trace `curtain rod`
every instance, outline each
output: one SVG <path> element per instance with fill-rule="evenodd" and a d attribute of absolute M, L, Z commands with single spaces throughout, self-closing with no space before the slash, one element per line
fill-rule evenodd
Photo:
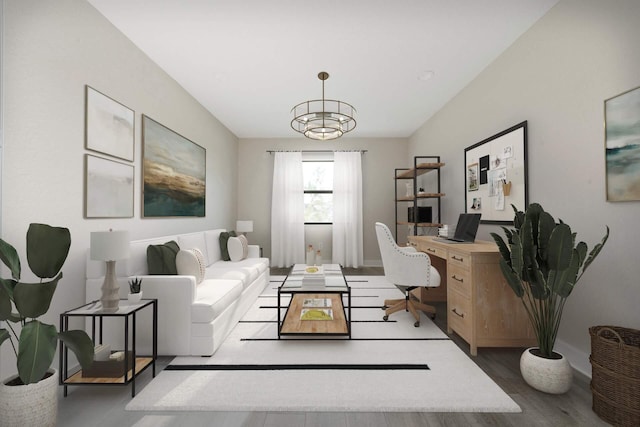
<path fill-rule="evenodd" d="M 267 153 L 272 154 L 276 152 L 292 152 L 313 153 L 337 152 L 356 152 L 365 153 L 369 150 L 266 150 Z"/>

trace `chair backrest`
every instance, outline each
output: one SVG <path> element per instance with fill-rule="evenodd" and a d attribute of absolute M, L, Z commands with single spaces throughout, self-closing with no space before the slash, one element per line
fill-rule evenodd
<path fill-rule="evenodd" d="M 375 225 L 377 238 L 382 260 L 385 276 L 387 280 L 396 285 L 407 286 L 439 286 L 439 280 L 434 280 L 432 284 L 431 275 L 432 270 L 429 256 L 422 252 L 418 252 L 411 248 L 404 248 L 397 245 L 389 229 L 385 224 L 377 222 Z"/>

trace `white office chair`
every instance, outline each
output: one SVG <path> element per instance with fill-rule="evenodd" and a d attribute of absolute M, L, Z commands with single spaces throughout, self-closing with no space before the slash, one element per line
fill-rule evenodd
<path fill-rule="evenodd" d="M 431 265 L 429 256 L 425 253 L 416 251 L 414 247 L 401 247 L 397 245 L 389 229 L 385 224 L 377 222 L 375 226 L 378 243 L 381 254 L 385 277 L 405 294 L 405 299 L 384 300 L 385 314 L 383 318 L 386 322 L 389 315 L 403 309 L 412 313 L 416 320 L 414 327 L 420 326 L 420 318 L 419 309 L 431 314 L 431 318 L 435 318 L 435 307 L 424 304 L 411 294 L 412 290 L 422 287 L 436 287 L 440 285 L 440 273 Z"/>

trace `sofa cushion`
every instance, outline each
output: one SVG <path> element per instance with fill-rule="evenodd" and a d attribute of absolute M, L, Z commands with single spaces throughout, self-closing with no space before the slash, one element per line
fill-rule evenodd
<path fill-rule="evenodd" d="M 196 299 L 192 305 L 191 310 L 191 321 L 194 323 L 210 323 L 232 304 L 242 293 L 243 287 L 240 281 L 236 280 L 204 280 L 197 288 L 197 292 Z"/>
<path fill-rule="evenodd" d="M 227 244 L 230 261 L 235 262 L 240 261 L 247 258 L 248 252 L 248 246 L 246 237 L 243 235 L 239 235 L 241 236 L 235 237 L 230 236 Z"/>
<path fill-rule="evenodd" d="M 221 259 L 224 261 L 230 261 L 230 259 L 228 251 L 228 241 L 229 237 L 237 237 L 235 231 L 231 230 L 233 231 L 225 232 L 221 232 L 219 236 L 219 242 L 221 253 Z"/>
<path fill-rule="evenodd" d="M 148 273 L 151 275 L 177 275 L 176 262 L 176 256 L 180 249 L 177 243 L 173 240 L 161 245 L 149 245 L 147 248 L 147 255 Z"/>
<path fill-rule="evenodd" d="M 204 258 L 200 250 L 196 248 L 184 249 L 179 251 L 176 256 L 176 267 L 178 275 L 190 275 L 195 277 L 196 284 L 200 284 L 204 278 L 205 270 L 205 263 Z"/>
<path fill-rule="evenodd" d="M 221 260 L 221 251 L 219 237 L 221 233 L 227 231 L 224 229 L 215 229 L 213 230 L 208 230 L 204 232 L 205 238 L 208 254 L 208 266 L 220 260 Z"/>
<path fill-rule="evenodd" d="M 188 248 L 190 249 L 195 248 L 199 250 L 203 256 L 205 261 L 205 265 L 208 265 L 210 263 L 208 255 L 208 249 L 206 244 L 204 232 L 194 232 L 196 233 L 191 233 L 179 235 L 177 241 L 181 249 L 182 248 Z"/>

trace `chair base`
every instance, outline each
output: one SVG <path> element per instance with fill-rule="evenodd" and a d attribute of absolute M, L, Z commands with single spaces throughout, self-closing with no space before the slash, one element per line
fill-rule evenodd
<path fill-rule="evenodd" d="M 418 327 L 420 324 L 420 314 L 418 310 L 421 310 L 430 315 L 431 319 L 435 319 L 436 313 L 435 307 L 423 303 L 414 296 L 407 292 L 407 297 L 403 299 L 395 299 L 385 300 L 384 303 L 385 315 L 383 316 L 383 320 L 387 321 L 389 315 L 402 310 L 409 311 L 413 315 L 416 320 L 413 326 Z"/>

